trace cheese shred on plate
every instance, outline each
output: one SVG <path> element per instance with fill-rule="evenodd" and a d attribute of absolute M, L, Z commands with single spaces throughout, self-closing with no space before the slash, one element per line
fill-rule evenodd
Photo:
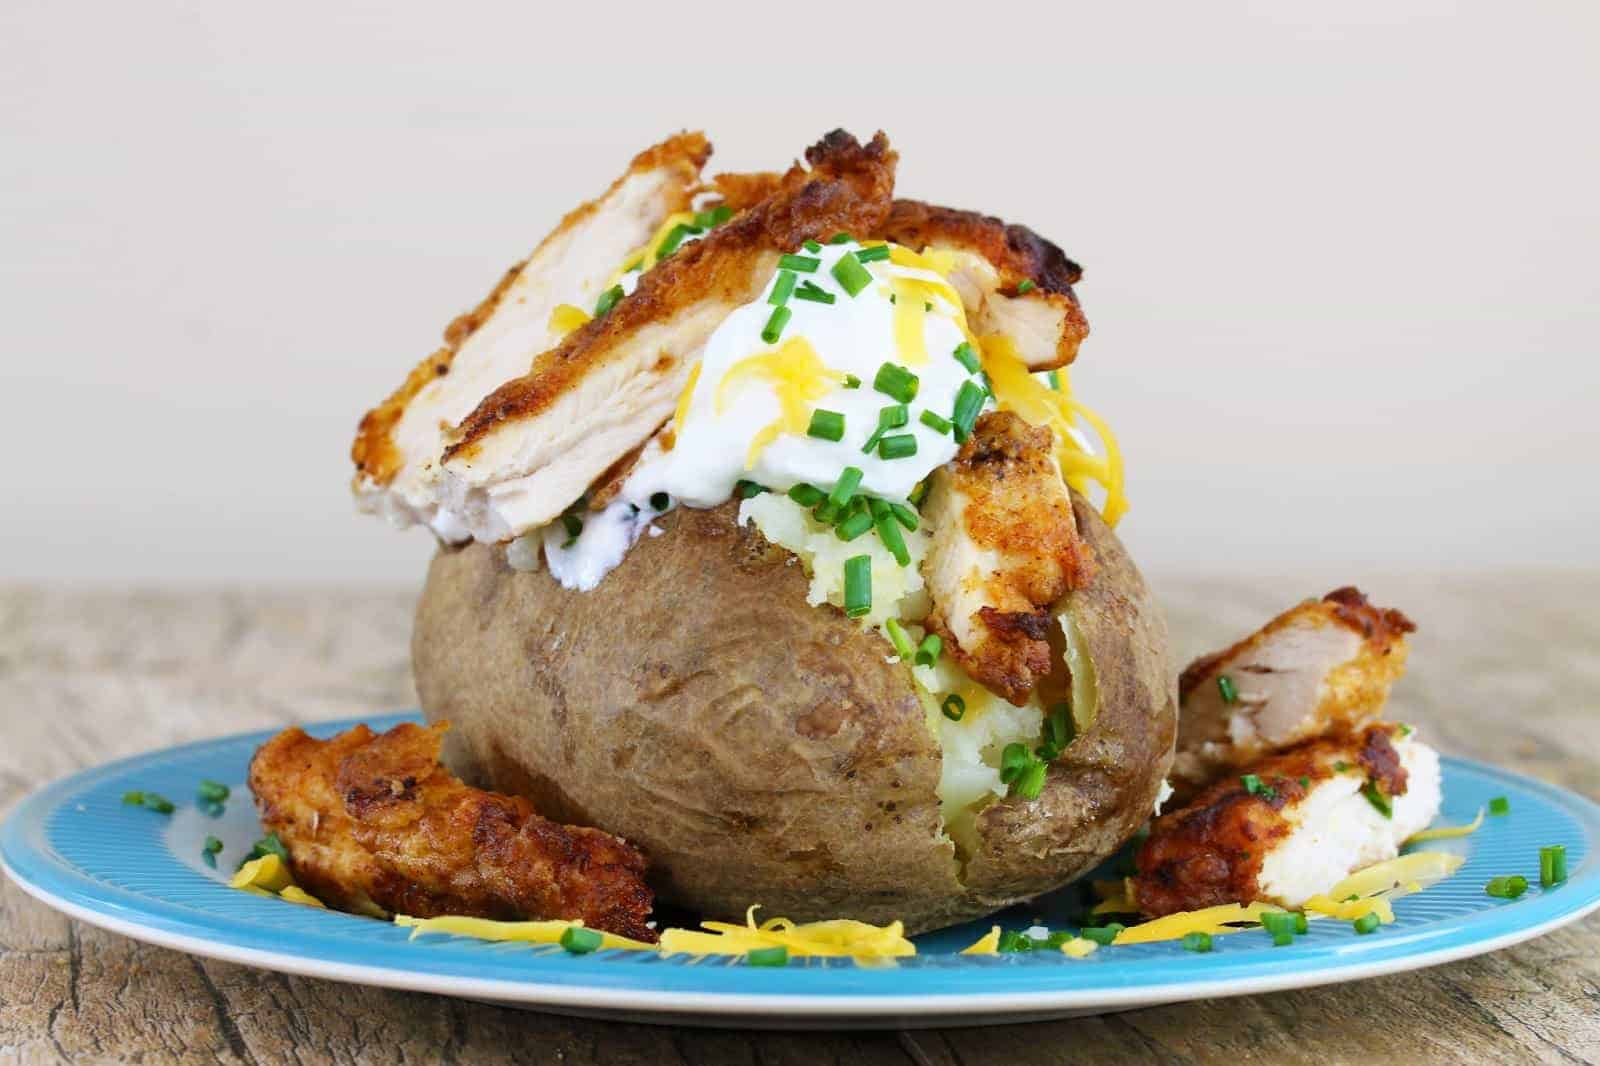
<path fill-rule="evenodd" d="M 425 918 L 397 915 L 393 923 L 411 929 L 411 940 L 428 933 L 460 936 L 496 942 L 522 942 L 538 944 L 557 944 L 569 929 L 585 927 L 582 920 L 502 921 L 460 916 Z M 600 949 L 655 950 L 655 945 L 599 930 L 602 938 Z"/>
<path fill-rule="evenodd" d="M 754 949 L 783 946 L 793 956 L 851 957 L 858 959 L 883 959 L 914 956 L 917 949 L 904 935 L 902 922 L 896 921 L 882 928 L 851 919 L 839 919 L 797 924 L 785 918 L 771 918 L 757 925 L 755 918 L 756 906 L 751 906 L 744 925 L 710 921 L 701 923 L 705 932 L 671 928 L 662 933 L 660 948 L 664 953 L 713 954 L 743 955 Z"/>
<path fill-rule="evenodd" d="M 1415 834 L 1405 842 L 1409 844 L 1433 840 L 1462 838 L 1472 834 L 1482 826 L 1485 818 L 1485 808 L 1480 807 L 1474 821 L 1466 825 L 1432 828 L 1424 830 Z"/>

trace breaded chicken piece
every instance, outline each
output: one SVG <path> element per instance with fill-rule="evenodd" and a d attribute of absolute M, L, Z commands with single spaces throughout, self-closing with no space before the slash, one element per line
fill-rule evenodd
<path fill-rule="evenodd" d="M 494 390 L 463 423 L 445 454 L 448 507 L 461 514 L 473 537 L 487 542 L 507 539 L 552 521 L 611 466 L 647 440 L 669 418 L 707 339 L 732 311 L 757 297 L 776 269 L 779 257 L 810 239 L 827 239 L 837 232 L 871 233 L 889 211 L 896 158 L 881 132 L 865 146 L 843 131 L 834 131 L 806 152 L 809 170 L 796 166 L 769 196 L 645 273 L 636 288 L 603 316 L 576 330 L 558 347 L 538 357 L 529 373 Z"/>
<path fill-rule="evenodd" d="M 1052 671 L 1049 630 L 1056 624 L 1050 608 L 1070 589 L 1081 586 L 1089 575 L 1089 554 L 1079 535 L 1069 494 L 1053 455 L 1051 429 L 1031 426 L 1013 412 L 993 411 L 982 416 L 955 459 L 934 473 L 924 514 L 932 533 L 923 573 L 934 605 L 925 625 L 940 636 L 945 648 L 973 678 L 1019 707 L 1026 703 L 1034 686 Z"/>
<path fill-rule="evenodd" d="M 1004 333 L 1011 338 L 1023 362 L 1034 372 L 1070 365 L 1088 332 L 1088 323 L 1071 286 L 1081 278 L 1081 268 L 1058 247 L 1027 228 L 981 214 L 909 200 L 896 200 L 879 236 L 919 252 L 932 251 L 950 253 L 954 265 L 947 277 L 962 299 L 972 330 L 978 334 Z"/>
<path fill-rule="evenodd" d="M 528 800 L 467 787 L 437 761 L 446 724 L 424 727 L 406 722 L 378 736 L 363 724 L 327 740 L 316 740 L 297 728 L 286 729 L 261 747 L 252 760 L 248 778 L 264 825 L 286 844 L 295 878 L 308 892 L 334 907 L 371 915 L 460 915 L 499 919 L 582 919 L 586 926 L 653 943 L 657 936 L 646 924 L 654 897 L 644 881 L 645 858 L 626 842 L 596 829 L 557 825 L 537 815 Z"/>
<path fill-rule="evenodd" d="M 1374 607 L 1359 590 L 1347 586 L 1291 608 L 1228 649 L 1196 660 L 1181 674 L 1178 752 L 1171 781 L 1180 801 L 1223 774 L 1233 772 L 1274 751 L 1321 736 L 1352 730 L 1380 715 L 1393 682 L 1403 673 L 1407 652 L 1405 636 L 1416 628 L 1401 611 Z"/>
<path fill-rule="evenodd" d="M 1222 904 L 1266 901 L 1295 908 L 1361 868 L 1396 857 L 1400 844 L 1433 821 L 1441 801 L 1439 756 L 1402 726 L 1378 723 L 1352 734 L 1311 741 L 1251 765 L 1205 789 L 1186 806 L 1157 818 L 1138 855 L 1133 900 L 1150 917 Z"/>
<path fill-rule="evenodd" d="M 397 525 L 428 524 L 445 540 L 460 541 L 467 536 L 458 519 L 439 505 L 440 462 L 450 431 L 496 388 L 527 373 L 536 357 L 559 342 L 563 333 L 552 321 L 552 311 L 565 303 L 590 311 L 628 252 L 643 244 L 672 213 L 687 209 L 698 186 L 700 169 L 712 150 L 702 133 L 683 133 L 643 151 L 602 196 L 571 211 L 525 260 L 509 270 L 482 304 L 449 324 L 442 346 L 412 371 L 400 388 L 362 419 L 351 453 L 357 469 L 352 488 L 362 509 L 386 516 Z"/>

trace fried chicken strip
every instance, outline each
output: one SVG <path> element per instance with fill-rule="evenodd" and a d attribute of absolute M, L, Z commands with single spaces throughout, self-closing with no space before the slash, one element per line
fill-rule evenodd
<path fill-rule="evenodd" d="M 1229 903 L 1272 902 L 1295 908 L 1363 867 L 1395 857 L 1402 842 L 1427 826 L 1438 813 L 1441 798 L 1438 754 L 1401 726 L 1379 722 L 1356 732 L 1311 741 L 1244 767 L 1246 774 L 1223 778 L 1199 794 L 1189 805 L 1158 817 L 1138 855 L 1133 895 L 1140 910 L 1150 917 Z"/>
<path fill-rule="evenodd" d="M 777 185 L 775 193 L 645 273 L 636 288 L 605 315 L 575 331 L 560 346 L 538 357 L 530 373 L 495 390 L 463 421 L 445 456 L 450 507 L 462 515 L 473 536 L 484 541 L 504 540 L 551 521 L 620 458 L 647 440 L 669 418 L 707 339 L 734 309 L 756 298 L 776 268 L 779 256 L 809 239 L 826 239 L 839 231 L 868 234 L 881 225 L 889 210 L 896 158 L 881 132 L 865 146 L 841 129 L 806 151 L 809 170 L 796 165 Z"/>
<path fill-rule="evenodd" d="M 1051 672 L 1050 630 L 1056 623 L 1050 608 L 1070 589 L 1081 586 L 1089 575 L 1089 554 L 1079 535 L 1068 491 L 1052 453 L 1051 429 L 1031 426 L 1013 412 L 995 411 L 982 415 L 955 460 L 935 472 L 924 512 L 932 533 L 924 573 L 934 606 L 926 623 L 973 678 L 1021 707 L 1036 684 Z"/>
<path fill-rule="evenodd" d="M 1352 730 L 1380 715 L 1394 681 L 1403 673 L 1407 652 L 1405 636 L 1416 628 L 1401 611 L 1376 607 L 1355 587 L 1344 587 L 1289 609 L 1231 647 L 1194 661 L 1180 678 L 1180 727 L 1173 782 L 1180 801 L 1219 776 L 1250 764 L 1268 753 L 1314 738 Z"/>
<path fill-rule="evenodd" d="M 468 788 L 438 763 L 445 724 L 424 727 L 406 722 L 378 736 L 363 724 L 327 740 L 316 740 L 297 728 L 286 729 L 261 747 L 252 760 L 248 778 L 264 825 L 284 840 L 299 884 L 321 900 L 341 909 L 377 916 L 401 913 L 420 917 L 460 915 L 498 919 L 582 919 L 586 926 L 653 943 L 657 935 L 646 924 L 654 897 L 643 879 L 645 858 L 628 843 L 596 829 L 558 825 L 537 815 L 527 799 Z"/>
<path fill-rule="evenodd" d="M 632 250 L 645 242 L 671 214 L 687 208 L 699 182 L 699 173 L 712 148 L 701 133 L 683 133 L 641 152 L 602 196 L 571 211 L 526 260 L 512 267 L 483 302 L 449 324 L 443 346 L 421 362 L 391 396 L 363 417 L 350 453 L 357 467 L 352 487 L 361 509 L 386 516 L 397 525 L 428 524 L 445 540 L 465 540 L 466 532 L 448 508 L 441 509 L 437 484 L 447 434 L 497 387 L 528 372 L 535 358 L 558 342 L 562 333 L 551 324 L 552 312 L 563 303 L 591 310 L 619 263 Z"/>

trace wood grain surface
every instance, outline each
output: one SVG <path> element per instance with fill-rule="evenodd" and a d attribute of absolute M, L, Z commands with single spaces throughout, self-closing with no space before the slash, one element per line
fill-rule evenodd
<path fill-rule="evenodd" d="M 868 1034 L 720 1032 L 580 1020 L 288 976 L 192 958 L 68 921 L 0 879 L 0 1062 L 104 1061 L 223 1062 L 899 1063 L 969 1066 L 1073 1062 L 1590 1062 L 1600 1060 L 1600 917 L 1501 953 L 1408 975 L 1298 992 L 1201 1002 L 1023 1027 Z M 237 731 L 406 708 L 413 702 L 406 654 L 413 593 L 340 589 L 135 591 L 0 587 L 0 815 L 41 782 L 115 757 Z M 1500 763 L 1600 799 L 1600 573 L 1559 575 L 1398 577 L 1364 582 L 1377 600 L 1405 608 L 1422 626 L 1395 707 L 1446 751 Z M 1156 582 L 1183 657 L 1239 635 L 1297 598 L 1327 590 L 1304 582 L 1171 580 Z"/>

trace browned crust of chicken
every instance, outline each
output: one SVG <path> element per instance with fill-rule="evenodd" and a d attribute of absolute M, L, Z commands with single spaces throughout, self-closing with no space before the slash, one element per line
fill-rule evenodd
<path fill-rule="evenodd" d="M 1407 655 L 1406 635 L 1416 627 L 1401 611 L 1376 607 L 1355 587 L 1342 587 L 1320 599 L 1300 603 L 1225 650 L 1201 657 L 1184 669 L 1180 679 L 1180 731 L 1173 780 L 1180 801 L 1221 774 L 1251 762 L 1277 748 L 1355 729 L 1380 715 L 1392 686 L 1403 672 Z M 1217 679 L 1226 673 L 1236 694 L 1231 705 L 1220 697 Z"/>
<path fill-rule="evenodd" d="M 376 485 L 388 485 L 405 461 L 393 438 L 394 431 L 409 404 L 430 381 L 448 374 L 453 359 L 463 343 L 491 316 L 528 259 L 511 266 L 491 293 L 477 307 L 453 320 L 444 332 L 444 345 L 422 361 L 392 394 L 362 418 L 351 451 L 358 483 L 364 479 Z M 590 216 L 604 199 L 635 174 L 660 168 L 679 169 L 682 189 L 690 190 L 697 186 L 699 171 L 711 154 L 711 147 L 703 133 L 686 131 L 639 153 L 603 195 L 570 211 L 529 257 L 536 257 L 540 250 Z M 689 205 L 687 190 L 681 201 L 669 207 L 680 211 Z"/>
<path fill-rule="evenodd" d="M 784 176 L 775 193 L 644 274 L 634 292 L 617 303 L 608 314 L 581 327 L 555 349 L 540 356 L 527 376 L 496 389 L 460 425 L 459 438 L 445 451 L 446 462 L 471 456 L 485 436 L 513 423 L 538 416 L 641 331 L 705 300 L 720 300 L 732 307 L 755 298 L 779 255 L 810 239 L 825 239 L 838 232 L 867 233 L 876 229 L 887 215 L 893 184 L 896 156 L 881 131 L 865 146 L 844 130 L 835 130 L 805 152 L 811 171 L 796 166 Z M 664 374 L 689 353 L 660 352 L 657 366 Z"/>
<path fill-rule="evenodd" d="M 954 460 L 938 472 L 930 497 L 932 536 L 926 570 L 934 606 L 926 623 L 973 678 L 1019 706 L 1025 704 L 1034 686 L 1051 672 L 1053 661 L 1048 635 L 1055 624 L 1052 606 L 1071 589 L 1083 586 L 1091 571 L 1090 555 L 1077 530 L 1069 495 L 1052 457 L 1053 438 L 1048 427 L 1032 427 L 1013 412 L 997 411 L 984 414 Z"/>
<path fill-rule="evenodd" d="M 1358 766 L 1385 796 L 1402 796 L 1408 788 L 1407 774 L 1391 741 L 1401 727 L 1379 722 L 1356 734 L 1311 741 L 1247 767 L 1264 788 L 1252 794 L 1238 776 L 1229 776 L 1209 786 L 1184 807 L 1158 817 L 1137 856 L 1133 895 L 1140 910 L 1149 917 L 1238 902 L 1249 903 L 1260 897 L 1259 877 L 1265 858 L 1294 828 L 1282 810 L 1303 800 L 1316 785 L 1340 774 L 1335 764 L 1343 760 Z"/>
<path fill-rule="evenodd" d="M 266 828 L 278 834 L 288 849 L 295 878 L 308 892 L 334 907 L 372 915 L 463 915 L 503 920 L 582 919 L 587 926 L 651 942 L 657 937 L 646 924 L 654 897 L 644 881 L 645 860 L 634 847 L 600 830 L 560 825 L 538 816 L 527 799 L 469 788 L 438 764 L 446 724 L 424 727 L 406 722 L 378 736 L 363 724 L 327 740 L 316 740 L 297 728 L 286 729 L 262 746 L 251 761 L 249 782 Z"/>

